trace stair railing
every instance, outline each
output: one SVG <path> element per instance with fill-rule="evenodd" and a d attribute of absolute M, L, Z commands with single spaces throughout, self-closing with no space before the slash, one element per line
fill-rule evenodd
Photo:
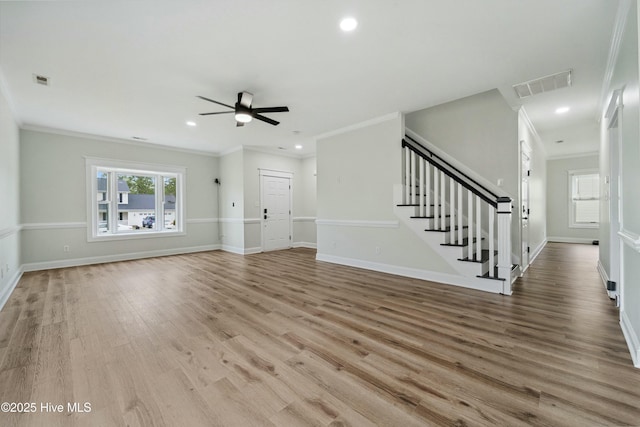
<path fill-rule="evenodd" d="M 417 206 L 417 216 L 431 219 L 433 229 L 446 232 L 446 243 L 458 245 L 464 248 L 463 256 L 479 262 L 483 261 L 483 230 L 486 230 L 488 251 L 484 250 L 484 255 L 488 255 L 489 270 L 487 277 L 504 280 L 503 293 L 511 295 L 511 231 L 512 201 L 510 197 L 499 196 L 408 135 L 402 140 L 403 154 L 404 178 L 403 204 Z M 464 229 L 467 229 L 467 244 L 464 246 Z"/>

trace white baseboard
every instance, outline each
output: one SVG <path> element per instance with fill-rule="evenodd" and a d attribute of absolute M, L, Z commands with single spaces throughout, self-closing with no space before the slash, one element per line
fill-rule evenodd
<path fill-rule="evenodd" d="M 600 260 L 598 260 L 597 265 L 597 270 L 599 273 L 604 286 L 606 287 L 609 280 L 609 278 L 606 271 L 605 270 L 603 265 L 602 265 Z"/>
<path fill-rule="evenodd" d="M 297 242 L 293 243 L 293 245 L 294 248 L 302 248 L 317 249 L 317 243 L 307 242 Z"/>
<path fill-rule="evenodd" d="M 503 282 L 498 280 L 494 280 L 471 277 L 460 276 L 437 272 L 374 262 L 325 254 L 316 254 L 316 260 L 359 268 L 413 278 L 452 285 L 494 293 L 501 293 Z"/>
<path fill-rule="evenodd" d="M 224 251 L 233 253 L 241 255 L 246 255 L 258 253 L 262 252 L 262 248 L 260 247 L 248 248 L 237 247 L 223 244 L 220 249 Z"/>
<path fill-rule="evenodd" d="M 192 247 L 168 249 L 149 251 L 130 253 L 102 256 L 49 261 L 24 264 L 21 269 L 25 272 L 70 267 L 85 265 L 124 261 L 131 260 L 182 254 L 207 251 L 218 250 L 222 247 L 218 244 Z"/>
<path fill-rule="evenodd" d="M 635 331 L 625 311 L 621 311 L 620 320 L 621 327 L 631 355 L 633 363 L 636 368 L 640 368 L 640 338 Z"/>
<path fill-rule="evenodd" d="M 548 241 L 548 239 L 544 239 L 534 250 L 532 254 L 530 254 L 529 263 L 530 264 L 532 264 L 542 251 L 546 245 Z"/>
<path fill-rule="evenodd" d="M 599 240 L 596 238 L 580 238 L 566 237 L 550 236 L 546 238 L 548 242 L 567 243 L 587 244 L 591 245 L 592 244 L 594 240 Z"/>
<path fill-rule="evenodd" d="M 4 307 L 10 296 L 14 290 L 23 274 L 23 270 L 21 266 L 14 274 L 8 282 L 6 287 L 4 291 L 0 295 L 0 311 Z"/>

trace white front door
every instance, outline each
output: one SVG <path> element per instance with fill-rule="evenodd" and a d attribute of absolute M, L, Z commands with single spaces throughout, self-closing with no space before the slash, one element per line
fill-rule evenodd
<path fill-rule="evenodd" d="M 291 248 L 291 177 L 261 175 L 262 202 L 261 211 L 262 237 L 263 251 L 268 251 Z"/>

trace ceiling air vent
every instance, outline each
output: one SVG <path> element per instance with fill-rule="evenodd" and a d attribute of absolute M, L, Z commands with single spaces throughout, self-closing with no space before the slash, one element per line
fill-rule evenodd
<path fill-rule="evenodd" d="M 516 93 L 519 98 L 524 98 L 542 93 L 551 91 L 562 88 L 571 86 L 572 82 L 571 75 L 573 70 L 567 70 L 562 72 L 532 80 L 514 85 L 513 87 Z"/>
<path fill-rule="evenodd" d="M 48 77 L 41 75 L 33 74 L 33 79 L 34 83 L 46 86 L 49 86 L 50 79 Z"/>

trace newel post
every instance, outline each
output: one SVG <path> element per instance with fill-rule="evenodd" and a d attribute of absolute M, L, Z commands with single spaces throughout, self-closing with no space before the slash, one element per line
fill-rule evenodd
<path fill-rule="evenodd" d="M 504 280 L 503 289 L 502 293 L 506 295 L 511 295 L 511 270 L 512 266 L 511 261 L 511 231 L 512 209 L 512 199 L 509 197 L 499 197 L 497 201 L 498 239 L 498 277 Z"/>

